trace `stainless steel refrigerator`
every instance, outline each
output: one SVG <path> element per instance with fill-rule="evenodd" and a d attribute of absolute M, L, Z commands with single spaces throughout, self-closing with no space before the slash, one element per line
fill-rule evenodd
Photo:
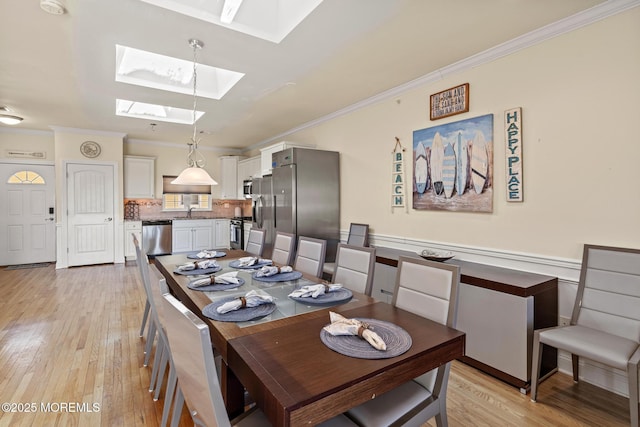
<path fill-rule="evenodd" d="M 275 234 L 278 230 L 299 236 L 315 237 L 327 241 L 327 261 L 333 261 L 340 238 L 339 234 L 340 220 L 340 187 L 339 152 L 297 148 L 291 148 L 286 150 L 272 154 L 272 175 L 254 180 L 253 186 L 254 222 L 253 227 L 266 229 L 266 244 L 264 256 L 270 258 Z"/>

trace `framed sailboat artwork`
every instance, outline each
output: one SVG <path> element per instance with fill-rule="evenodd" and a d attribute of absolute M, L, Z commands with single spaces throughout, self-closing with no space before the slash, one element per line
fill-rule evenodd
<path fill-rule="evenodd" d="M 493 113 L 477 117 L 419 130 L 413 131 L 413 208 L 421 210 L 440 210 L 491 213 L 493 208 Z"/>

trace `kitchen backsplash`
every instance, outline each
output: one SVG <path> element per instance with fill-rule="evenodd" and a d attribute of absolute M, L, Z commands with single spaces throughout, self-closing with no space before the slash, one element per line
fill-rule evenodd
<path fill-rule="evenodd" d="M 240 207 L 242 212 L 242 216 L 252 216 L 251 200 L 230 200 L 214 199 L 212 202 L 212 211 L 194 210 L 191 217 L 198 218 L 231 218 L 235 216 L 235 208 Z M 170 219 L 184 217 L 188 216 L 186 211 L 178 211 L 162 212 L 162 199 L 124 199 L 125 210 L 126 210 L 127 202 L 132 201 L 138 204 L 139 220 L 154 219 Z M 127 219 L 125 211 L 125 219 Z"/>

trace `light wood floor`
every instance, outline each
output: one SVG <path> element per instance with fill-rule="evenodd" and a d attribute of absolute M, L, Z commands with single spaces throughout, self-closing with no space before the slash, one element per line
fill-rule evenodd
<path fill-rule="evenodd" d="M 135 265 L 106 265 L 55 270 L 52 265 L 44 268 L 6 270 L 0 266 L 0 403 L 7 402 L 15 412 L 0 411 L 0 426 L 158 426 L 161 416 L 163 401 L 154 402 L 148 391 L 151 368 L 142 366 L 144 341 L 138 335 L 145 298 Z M 629 426 L 628 400 L 584 383 L 575 386 L 568 375 L 557 373 L 541 385 L 538 403 L 534 403 L 515 389 L 464 364 L 455 362 L 451 374 L 448 397 L 448 415 L 450 426 Z M 180 426 L 194 425 L 184 410 Z"/>

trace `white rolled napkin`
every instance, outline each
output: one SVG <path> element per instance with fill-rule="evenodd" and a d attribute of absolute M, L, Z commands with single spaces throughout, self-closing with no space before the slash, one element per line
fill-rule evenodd
<path fill-rule="evenodd" d="M 314 285 L 307 285 L 295 290 L 288 295 L 290 297 L 310 297 L 315 298 L 326 293 L 335 291 L 342 288 L 342 284 L 316 284 Z"/>
<path fill-rule="evenodd" d="M 175 269 L 178 271 L 188 271 L 198 269 L 205 269 L 214 267 L 218 267 L 217 261 L 213 260 L 200 260 L 202 261 L 197 261 L 185 263 L 180 265 Z"/>
<path fill-rule="evenodd" d="M 264 266 L 255 272 L 255 277 L 267 277 L 275 275 L 275 274 L 293 272 L 293 268 L 290 266 L 284 266 L 280 267 L 276 266 Z"/>
<path fill-rule="evenodd" d="M 218 313 L 222 314 L 242 308 L 247 307 L 255 307 L 263 304 L 272 303 L 274 299 L 271 295 L 263 295 L 259 294 L 254 290 L 247 292 L 244 297 L 239 297 L 227 302 L 220 306 L 216 309 Z"/>
<path fill-rule="evenodd" d="M 331 324 L 324 327 L 323 329 L 332 335 L 354 335 L 359 336 L 367 341 L 370 345 L 379 350 L 386 350 L 386 344 L 377 333 L 371 330 L 367 324 L 355 319 L 348 319 L 334 312 L 330 312 L 330 316 Z"/>
<path fill-rule="evenodd" d="M 206 286 L 214 284 L 240 284 L 239 280 L 237 277 L 238 271 L 233 271 L 216 276 L 212 276 L 201 278 L 196 279 L 189 282 L 189 286 L 193 287 L 197 287 Z"/>
<path fill-rule="evenodd" d="M 213 258 L 217 256 L 217 252 L 214 250 L 204 250 L 196 254 L 197 257 L 201 259 L 206 258 Z"/>

